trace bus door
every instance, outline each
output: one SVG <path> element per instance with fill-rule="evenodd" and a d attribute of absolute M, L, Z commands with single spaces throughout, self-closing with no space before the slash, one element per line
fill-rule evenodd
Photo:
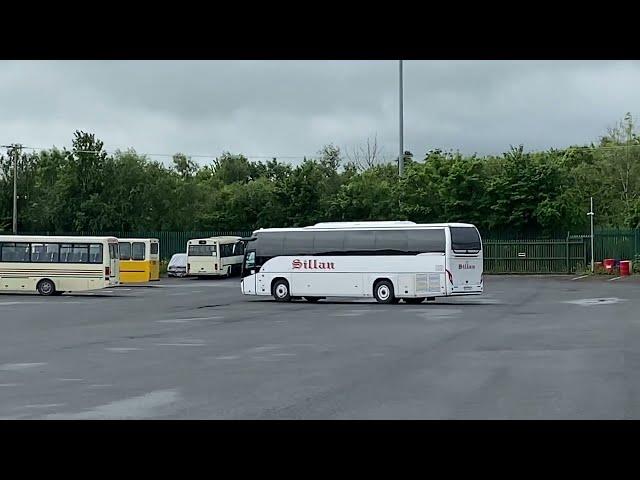
<path fill-rule="evenodd" d="M 120 275 L 119 268 L 119 242 L 109 242 L 108 245 L 109 249 L 108 250 L 110 270 L 109 272 L 110 276 L 109 280 L 109 284 L 113 285 L 118 283 Z"/>
<path fill-rule="evenodd" d="M 242 292 L 245 294 L 256 294 L 256 282 L 258 269 L 255 264 L 255 250 L 247 250 L 245 253 L 244 260 L 242 266 Z"/>

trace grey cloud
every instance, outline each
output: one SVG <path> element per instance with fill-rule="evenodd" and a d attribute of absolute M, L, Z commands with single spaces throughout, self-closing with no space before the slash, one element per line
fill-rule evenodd
<path fill-rule="evenodd" d="M 328 142 L 349 150 L 375 134 L 389 156 L 397 153 L 398 105 L 396 61 L 4 61 L 0 63 L 0 141 L 43 147 L 69 145 L 74 129 L 94 132 L 111 149 L 133 147 L 139 152 L 205 154 L 217 155 L 226 150 L 255 156 L 312 155 Z M 405 62 L 405 146 L 419 156 L 431 148 L 457 149 L 466 153 L 502 153 L 512 144 L 524 144 L 529 150 L 592 142 L 627 111 L 640 114 L 640 62 L 624 61 L 410 61 Z"/>

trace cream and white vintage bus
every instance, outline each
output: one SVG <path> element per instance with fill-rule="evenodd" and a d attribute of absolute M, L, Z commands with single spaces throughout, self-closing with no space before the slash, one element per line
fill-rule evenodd
<path fill-rule="evenodd" d="M 201 239 L 192 239 L 187 242 L 187 276 L 203 277 L 212 276 L 221 276 L 228 277 L 240 273 L 244 254 L 244 245 L 240 237 L 232 236 L 221 236 Z"/>
<path fill-rule="evenodd" d="M 13 291 L 36 292 L 42 295 L 59 295 L 65 292 L 79 292 L 117 286 L 119 282 L 119 258 L 118 239 L 113 237 L 47 236 L 0 236 L 0 291 Z"/>
<path fill-rule="evenodd" d="M 351 297 L 374 298 L 380 303 L 397 303 L 401 299 L 408 303 L 418 303 L 438 297 L 454 295 L 477 295 L 483 293 L 483 252 L 480 234 L 474 225 L 459 223 L 435 224 L 420 224 L 404 221 L 390 222 L 354 222 L 322 223 L 302 228 L 275 228 L 258 230 L 246 241 L 241 286 L 244 295 L 271 295 L 279 302 L 302 297 L 311 302 L 327 297 Z"/>

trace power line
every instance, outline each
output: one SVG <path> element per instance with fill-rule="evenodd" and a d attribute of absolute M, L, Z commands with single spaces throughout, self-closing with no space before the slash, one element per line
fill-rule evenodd
<path fill-rule="evenodd" d="M 211 159 L 218 158 L 221 154 L 214 154 L 210 155 L 202 154 L 191 154 L 179 152 L 168 154 L 170 153 L 155 153 L 139 152 L 134 150 L 135 154 L 153 157 L 166 157 L 170 158 L 179 153 L 191 158 L 200 158 Z M 251 155 L 239 154 L 246 158 L 265 159 L 279 158 L 294 159 L 315 156 L 308 154 L 302 154 L 296 155 L 292 154 L 282 155 Z M 98 151 L 96 150 L 70 150 L 65 147 L 61 147 L 69 152 L 82 153 L 101 153 L 114 154 L 118 152 L 125 153 L 130 149 L 103 149 Z M 23 149 L 26 149 L 36 151 L 44 151 L 53 149 L 54 148 L 23 146 Z"/>

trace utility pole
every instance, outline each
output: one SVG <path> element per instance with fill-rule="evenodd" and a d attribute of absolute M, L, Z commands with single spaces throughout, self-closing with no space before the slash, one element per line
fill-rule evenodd
<path fill-rule="evenodd" d="M 399 149 L 398 170 L 399 176 L 402 177 L 404 172 L 404 157 L 403 134 L 403 64 L 402 60 L 399 60 Z"/>
<path fill-rule="evenodd" d="M 13 234 L 16 235 L 18 231 L 17 224 L 17 166 L 19 158 L 21 154 L 22 146 L 21 144 L 14 144 L 7 146 L 2 146 L 8 149 L 8 154 L 13 157 L 13 224 Z"/>
<path fill-rule="evenodd" d="M 587 215 L 591 216 L 590 217 L 591 235 L 591 272 L 594 273 L 594 264 L 595 266 L 594 259 L 594 214 L 595 216 L 593 209 L 593 197 L 591 197 L 590 200 L 590 210 Z"/>

